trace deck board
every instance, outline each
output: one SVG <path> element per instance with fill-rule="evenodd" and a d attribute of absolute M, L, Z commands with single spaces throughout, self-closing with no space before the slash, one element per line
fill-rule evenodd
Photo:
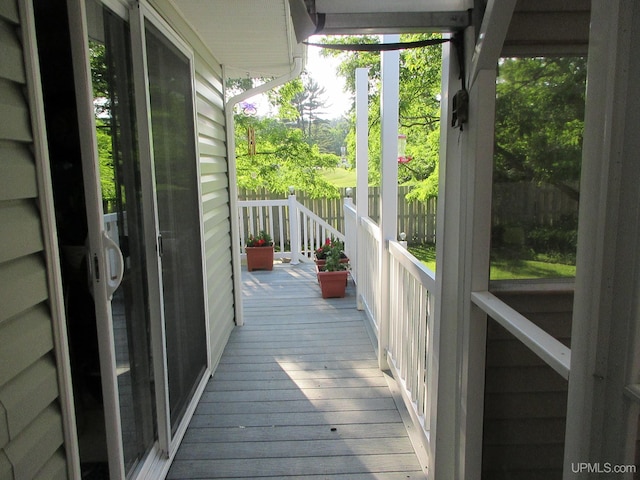
<path fill-rule="evenodd" d="M 352 281 L 344 299 L 322 300 L 313 269 L 305 265 L 276 264 L 272 272 L 242 270 L 245 325 L 234 330 L 213 378 L 209 381 L 167 477 L 172 480 L 203 479 L 272 479 L 321 478 L 362 480 L 425 479 L 384 374 L 377 367 L 376 356 L 365 326 L 363 314 L 355 309 L 355 294 Z"/>

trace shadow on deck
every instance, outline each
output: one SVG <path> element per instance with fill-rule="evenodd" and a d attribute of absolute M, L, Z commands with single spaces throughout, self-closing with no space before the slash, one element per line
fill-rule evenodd
<path fill-rule="evenodd" d="M 425 478 L 385 376 L 377 367 L 376 356 L 364 323 L 364 314 L 355 309 L 355 289 L 350 279 L 346 298 L 325 300 L 321 298 L 313 267 L 307 265 L 275 264 L 273 272 L 243 270 L 243 287 L 245 326 L 234 330 L 215 374 L 207 386 L 167 478 L 171 479 L 236 478 L 294 478 L 409 479 Z"/>

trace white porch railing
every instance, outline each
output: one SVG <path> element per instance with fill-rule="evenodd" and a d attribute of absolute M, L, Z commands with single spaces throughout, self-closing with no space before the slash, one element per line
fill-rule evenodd
<path fill-rule="evenodd" d="M 329 237 L 344 241 L 346 236 L 296 200 L 295 195 L 290 195 L 288 199 L 278 200 L 260 200 L 238 201 L 239 234 L 241 245 L 245 245 L 249 235 L 255 235 L 262 231 L 266 231 L 272 238 L 276 247 L 275 258 L 291 258 L 292 263 L 297 263 L 301 261 L 313 261 L 313 254 Z M 242 257 L 246 255 L 243 250 Z"/>
<path fill-rule="evenodd" d="M 429 393 L 432 389 L 434 357 L 433 340 L 433 323 L 435 275 L 410 253 L 399 242 L 391 241 L 383 254 L 389 255 L 390 269 L 389 316 L 388 320 L 389 342 L 386 347 L 388 363 L 397 381 L 415 424 L 422 426 L 425 442 L 429 439 L 431 405 Z M 382 324 L 381 299 L 381 249 L 384 247 L 379 226 L 367 217 L 358 217 L 352 202 L 348 198 L 344 205 L 346 234 L 345 248 L 351 258 L 357 258 L 352 264 L 352 275 L 357 285 L 358 304 L 366 313 L 377 337 Z"/>
<path fill-rule="evenodd" d="M 346 232 L 345 245 L 345 252 L 351 260 L 352 269 L 351 274 L 357 287 L 358 306 L 366 312 L 372 328 L 378 336 L 381 303 L 380 302 L 380 273 L 381 267 L 380 262 L 381 234 L 379 226 L 368 217 L 357 217 L 356 210 L 349 198 L 344 204 L 345 216 L 345 228 Z"/>
<path fill-rule="evenodd" d="M 412 406 L 416 419 L 426 433 L 430 430 L 430 397 L 433 360 L 433 321 L 435 282 L 435 274 L 426 267 L 397 242 L 389 242 L 390 266 L 390 307 L 388 360 L 395 377 L 402 387 L 403 393 Z"/>

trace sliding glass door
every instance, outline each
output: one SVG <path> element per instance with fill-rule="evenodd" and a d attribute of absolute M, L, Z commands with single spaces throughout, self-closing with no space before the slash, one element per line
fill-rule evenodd
<path fill-rule="evenodd" d="M 133 6 L 114 0 L 68 0 L 79 124 L 88 236 L 87 263 L 90 267 L 92 306 L 95 311 L 102 391 L 100 398 L 106 443 L 100 446 L 100 466 L 108 465 L 110 479 L 136 478 L 141 471 L 148 473 L 174 452 L 176 432 L 185 426 L 183 421 L 208 367 L 198 162 L 191 54 L 178 42 L 162 21 L 144 4 Z"/>
<path fill-rule="evenodd" d="M 88 38 L 98 154 L 98 169 L 104 240 L 109 246 L 106 252 L 106 281 L 114 283 L 110 293 L 111 318 L 108 319 L 113 331 L 117 388 L 125 474 L 129 474 L 152 447 L 156 439 L 155 402 L 151 350 L 149 307 L 144 242 L 142 191 L 140 172 L 140 163 L 135 126 L 135 114 L 131 54 L 130 29 L 127 21 L 95 0 L 86 2 L 88 25 Z M 118 286 L 115 282 L 120 276 L 122 280 Z"/>
<path fill-rule="evenodd" d="M 207 366 L 207 358 L 200 225 L 198 177 L 195 136 L 192 78 L 190 60 L 150 22 L 145 21 L 145 31 L 155 185 L 161 254 L 163 294 L 171 428 L 175 431 L 193 394 Z"/>

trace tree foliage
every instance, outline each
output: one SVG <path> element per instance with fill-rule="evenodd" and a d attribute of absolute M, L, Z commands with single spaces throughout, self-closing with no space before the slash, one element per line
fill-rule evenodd
<path fill-rule="evenodd" d="M 255 118 L 236 115 L 236 158 L 238 186 L 249 189 L 265 188 L 273 192 L 286 194 L 289 186 L 293 186 L 298 190 L 303 190 L 313 197 L 337 197 L 339 193 L 338 189 L 329 183 L 322 177 L 320 169 L 336 167 L 338 159 L 335 155 L 321 153 L 316 145 L 309 145 L 304 139 L 302 129 L 292 128 L 275 118 Z M 256 154 L 249 153 L 247 134 L 250 128 L 255 132 Z"/>
<path fill-rule="evenodd" d="M 438 45 L 405 50 L 400 52 L 400 64 L 399 133 L 407 135 L 407 145 L 405 155 L 413 159 L 408 163 L 399 165 L 399 182 L 413 186 L 414 190 L 410 194 L 413 198 L 424 199 L 437 194 L 437 182 L 440 108 L 439 101 L 441 70 L 441 47 Z M 347 90 L 355 93 L 355 69 L 360 68 L 369 68 L 369 180 L 371 184 L 379 184 L 381 156 L 380 135 L 380 87 L 381 83 L 380 54 L 375 52 L 349 52 L 325 50 L 323 56 L 338 56 L 342 60 L 337 73 L 345 78 Z M 374 36 L 361 36 L 359 37 L 346 37 L 324 38 L 323 43 L 343 44 L 350 43 L 379 43 L 379 38 Z M 352 164 L 355 156 L 355 119 L 352 117 L 352 126 L 347 137 L 348 151 Z M 436 34 L 412 34 L 401 36 L 401 41 L 406 42 L 437 38 Z"/>
<path fill-rule="evenodd" d="M 236 150 L 238 185 L 247 189 L 265 188 L 273 192 L 287 194 L 289 186 L 293 186 L 298 190 L 303 190 L 312 197 L 337 197 L 339 193 L 338 189 L 326 181 L 321 174 L 322 169 L 334 168 L 338 165 L 340 148 L 343 144 L 347 126 L 344 122 L 323 120 L 321 116 L 325 104 L 324 91 L 311 77 L 303 77 L 291 81 L 268 93 L 269 102 L 277 109 L 277 118 L 263 118 L 237 114 L 235 120 Z M 255 139 L 255 152 L 249 150 L 248 133 L 252 132 Z M 242 88 L 242 84 L 236 82 L 235 87 Z"/>
<path fill-rule="evenodd" d="M 574 199 L 579 198 L 578 183 L 580 166 L 585 97 L 586 63 L 585 58 L 522 58 L 500 60 L 496 109 L 495 168 L 497 181 L 532 181 L 553 184 Z M 399 165 L 399 182 L 414 186 L 408 196 L 414 199 L 424 199 L 437 194 L 439 147 L 441 49 L 436 46 L 402 50 L 400 58 L 399 132 L 407 135 L 406 155 L 414 158 L 410 163 Z M 327 50 L 324 55 L 339 56 L 342 60 L 338 73 L 346 79 L 347 88 L 354 92 L 355 69 L 362 67 L 369 68 L 370 87 L 369 102 L 369 165 L 370 183 L 379 183 L 380 147 L 380 61 L 378 52 L 348 52 Z M 324 38 L 323 43 L 378 43 L 378 37 L 354 37 Z M 350 155 L 354 156 L 355 128 L 353 125 L 347 139 Z M 428 35 L 401 35 L 402 42 L 433 38 Z"/>
<path fill-rule="evenodd" d="M 496 106 L 495 173 L 497 181 L 536 181 L 555 185 L 576 201 L 579 197 L 578 183 L 580 172 L 582 140 L 583 135 L 586 77 L 586 58 L 520 58 L 516 59 L 505 59 L 500 62 Z"/>
<path fill-rule="evenodd" d="M 296 126 L 304 132 L 306 138 L 312 138 L 312 130 L 317 130 L 317 127 L 326 106 L 326 92 L 324 88 L 319 86 L 317 82 L 312 78 L 303 74 L 303 89 L 293 96 L 292 103 L 297 112 L 296 121 Z"/>

